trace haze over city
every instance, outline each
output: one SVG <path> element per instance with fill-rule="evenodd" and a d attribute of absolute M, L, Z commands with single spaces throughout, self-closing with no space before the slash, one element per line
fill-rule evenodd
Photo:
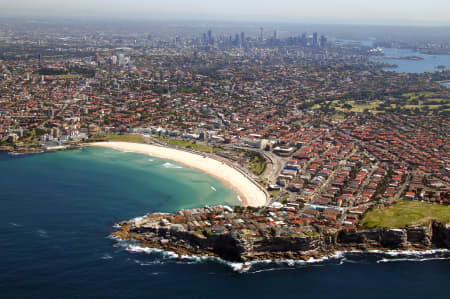
<path fill-rule="evenodd" d="M 194 0 L 190 1 L 177 0 L 159 1 L 132 0 L 128 1 L 114 0 L 71 0 L 67 1 L 49 0 L 17 0 L 13 1 L 4 0 L 0 2 L 0 15 L 9 16 L 27 16 L 42 17 L 46 16 L 69 17 L 98 17 L 138 19 L 182 19 L 187 20 L 196 19 L 213 20 L 302 22 L 325 23 L 363 24 L 378 25 L 450 25 L 449 13 L 450 9 L 450 2 L 445 0 L 433 0 L 429 1 L 417 0 L 407 0 L 391 1 L 387 0 L 371 1 L 346 0 L 340 1 L 329 0 L 305 1 L 282 0 L 278 1 L 264 0 L 253 0 L 241 1 L 237 0 L 221 1 Z"/>
<path fill-rule="evenodd" d="M 2 211 L 0 223 L 0 298 L 230 298 L 447 298 L 450 263 L 450 0 L 191 0 L 0 0 L 0 204 Z"/>

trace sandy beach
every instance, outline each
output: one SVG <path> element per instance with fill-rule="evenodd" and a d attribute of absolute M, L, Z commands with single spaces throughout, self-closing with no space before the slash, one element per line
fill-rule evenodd
<path fill-rule="evenodd" d="M 266 194 L 243 174 L 232 167 L 217 160 L 197 154 L 177 149 L 147 144 L 132 143 L 124 142 L 98 142 L 87 145 L 94 146 L 105 147 L 123 151 L 128 151 L 145 154 L 156 157 L 173 161 L 194 169 L 199 170 L 217 178 L 233 189 L 240 197 L 244 206 L 249 206 L 258 207 L 266 205 Z"/>

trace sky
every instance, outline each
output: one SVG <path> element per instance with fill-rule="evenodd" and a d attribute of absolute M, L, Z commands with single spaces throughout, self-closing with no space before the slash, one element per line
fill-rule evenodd
<path fill-rule="evenodd" d="M 180 19 L 187 20 L 191 19 L 248 21 L 277 21 L 357 24 L 382 25 L 450 25 L 450 0 L 0 0 L 0 15 L 9 16 L 24 16 L 45 17 L 49 16 L 68 17 L 96 17 L 154 19 Z"/>

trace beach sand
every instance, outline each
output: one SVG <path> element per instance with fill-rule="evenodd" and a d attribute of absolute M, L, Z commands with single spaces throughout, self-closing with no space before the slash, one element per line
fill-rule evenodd
<path fill-rule="evenodd" d="M 87 145 L 94 146 L 105 147 L 123 151 L 127 151 L 145 154 L 156 157 L 173 161 L 195 169 L 199 170 L 217 178 L 233 189 L 239 196 L 242 200 L 242 205 L 247 206 L 258 207 L 266 205 L 267 201 L 266 194 L 243 174 L 237 170 L 230 166 L 212 158 L 189 152 L 172 148 L 164 147 L 156 145 L 122 142 L 95 142 Z"/>

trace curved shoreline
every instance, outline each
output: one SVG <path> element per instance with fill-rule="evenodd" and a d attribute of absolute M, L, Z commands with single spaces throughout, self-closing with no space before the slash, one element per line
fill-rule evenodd
<path fill-rule="evenodd" d="M 264 192 L 244 175 L 240 172 L 232 167 L 224 163 L 209 157 L 196 154 L 189 152 L 157 145 L 123 142 L 98 142 L 85 145 L 91 146 L 104 147 L 124 151 L 135 152 L 173 161 L 194 169 L 201 171 L 218 179 L 235 191 L 242 200 L 243 206 L 261 207 L 267 204 L 267 198 Z"/>

